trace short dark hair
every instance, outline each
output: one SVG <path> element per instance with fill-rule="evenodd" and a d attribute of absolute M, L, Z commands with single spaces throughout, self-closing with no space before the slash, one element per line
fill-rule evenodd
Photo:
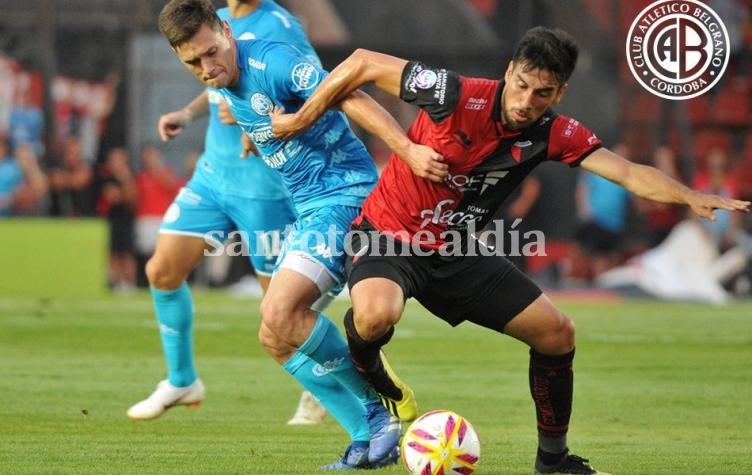
<path fill-rule="evenodd" d="M 562 29 L 551 29 L 541 26 L 537 26 L 527 31 L 520 40 L 515 50 L 512 61 L 516 63 L 524 64 L 525 70 L 536 69 L 549 70 L 560 84 L 565 84 L 569 79 L 576 65 L 579 49 L 573 37 Z"/>
<path fill-rule="evenodd" d="M 216 31 L 221 31 L 221 22 L 212 3 L 208 0 L 171 0 L 160 12 L 158 23 L 159 30 L 173 48 L 177 48 L 190 39 L 200 30 L 202 25 L 206 24 Z"/>

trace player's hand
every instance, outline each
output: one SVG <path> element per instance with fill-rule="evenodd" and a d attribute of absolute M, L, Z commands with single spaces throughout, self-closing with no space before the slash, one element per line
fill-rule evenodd
<path fill-rule="evenodd" d="M 242 146 L 241 158 L 248 158 L 249 154 L 257 157 L 259 154 L 255 144 L 249 136 L 245 133 L 243 133 L 241 138 Z"/>
<path fill-rule="evenodd" d="M 237 121 L 224 100 L 220 100 L 218 108 L 218 116 L 220 120 L 223 124 L 230 125 L 236 125 Z"/>
<path fill-rule="evenodd" d="M 424 178 L 437 183 L 442 182 L 448 175 L 448 166 L 444 161 L 444 157 L 429 147 L 421 144 L 412 143 L 404 153 L 399 155 L 408 165 L 416 176 Z"/>
<path fill-rule="evenodd" d="M 304 129 L 295 114 L 285 114 L 284 108 L 280 107 L 275 107 L 270 116 L 272 127 L 272 131 L 277 139 L 282 140 L 289 140 L 300 134 Z"/>
<path fill-rule="evenodd" d="M 687 201 L 693 212 L 700 216 L 713 221 L 717 220 L 713 210 L 720 209 L 731 211 L 738 211 L 749 212 L 751 203 L 747 201 L 725 198 L 718 195 L 711 195 L 698 192 L 694 192 Z"/>
<path fill-rule="evenodd" d="M 182 110 L 168 113 L 161 116 L 158 122 L 158 132 L 162 141 L 167 141 L 179 135 L 184 129 L 190 121 L 185 112 Z"/>

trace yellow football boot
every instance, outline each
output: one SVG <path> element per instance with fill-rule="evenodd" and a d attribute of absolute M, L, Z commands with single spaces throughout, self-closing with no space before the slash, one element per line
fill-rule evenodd
<path fill-rule="evenodd" d="M 398 377 L 388 362 L 385 354 L 382 350 L 380 353 L 382 363 L 386 372 L 394 384 L 402 392 L 402 398 L 399 400 L 392 399 L 382 394 L 379 395 L 383 404 L 391 414 L 397 417 L 404 422 L 410 422 L 418 417 L 418 404 L 413 390 Z"/>

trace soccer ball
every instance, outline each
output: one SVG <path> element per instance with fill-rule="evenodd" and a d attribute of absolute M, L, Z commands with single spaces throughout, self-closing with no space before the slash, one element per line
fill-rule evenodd
<path fill-rule="evenodd" d="M 402 457 L 407 470 L 413 475 L 443 475 L 458 474 L 467 475 L 471 474 L 476 470 L 480 455 L 480 444 L 477 434 L 471 424 L 463 417 L 454 412 L 446 410 L 435 410 L 422 415 L 410 425 L 403 437 L 401 448 Z"/>

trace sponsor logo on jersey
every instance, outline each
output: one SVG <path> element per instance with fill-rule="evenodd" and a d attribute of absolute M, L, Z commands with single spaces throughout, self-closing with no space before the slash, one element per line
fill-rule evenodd
<path fill-rule="evenodd" d="M 265 126 L 260 128 L 255 129 L 248 133 L 249 136 L 255 144 L 259 144 L 260 145 L 270 141 L 276 139 L 276 138 L 270 126 Z"/>
<path fill-rule="evenodd" d="M 415 76 L 414 83 L 416 88 L 421 89 L 428 89 L 432 87 L 436 84 L 438 78 L 436 73 L 432 70 L 426 69 L 421 71 Z"/>
<path fill-rule="evenodd" d="M 474 206 L 470 206 L 464 210 L 456 210 L 452 208 L 455 202 L 453 199 L 446 199 L 441 201 L 432 209 L 425 209 L 420 212 L 420 216 L 423 220 L 420 227 L 424 228 L 430 224 L 440 224 L 455 227 L 464 227 L 469 223 L 478 220 L 490 210 Z"/>
<path fill-rule="evenodd" d="M 274 168 L 278 168 L 284 165 L 288 161 L 290 157 L 296 156 L 301 150 L 303 147 L 295 142 L 286 142 L 283 148 L 267 155 L 263 155 L 262 158 L 269 167 Z"/>
<path fill-rule="evenodd" d="M 627 35 L 626 44 L 626 55 L 629 67 L 636 80 L 644 89 L 661 98 L 677 100 L 688 99 L 704 94 L 721 79 L 728 63 L 730 54 L 729 35 L 723 22 L 716 12 L 707 5 L 696 0 L 658 0 L 641 11 L 634 20 Z"/>
<path fill-rule="evenodd" d="M 278 168 L 285 164 L 288 158 L 281 149 L 269 155 L 263 155 L 262 158 L 267 165 L 272 168 Z"/>
<path fill-rule="evenodd" d="M 435 88 L 434 97 L 440 105 L 444 105 L 445 101 L 448 72 L 443 69 L 438 72 L 436 85 Z"/>
<path fill-rule="evenodd" d="M 449 174 L 444 180 L 450 188 L 459 190 L 461 192 L 480 190 L 481 195 L 491 186 L 495 185 L 505 176 L 509 173 L 507 170 L 497 170 L 491 172 L 472 175 L 455 175 Z"/>
<path fill-rule="evenodd" d="M 272 112 L 273 104 L 271 100 L 265 95 L 261 93 L 254 93 L 251 97 L 250 101 L 252 109 L 259 115 L 263 116 L 268 115 Z"/>
<path fill-rule="evenodd" d="M 488 104 L 488 100 L 484 98 L 476 98 L 470 97 L 465 105 L 465 109 L 470 110 L 481 110 L 485 109 L 486 105 Z"/>
<path fill-rule="evenodd" d="M 302 90 L 307 90 L 316 86 L 319 81 L 319 72 L 313 64 L 309 63 L 298 63 L 293 69 L 291 74 L 294 85 Z"/>
<path fill-rule="evenodd" d="M 266 63 L 257 60 L 249 57 L 248 60 L 248 64 L 249 66 L 259 70 L 263 72 L 266 68 Z"/>
<path fill-rule="evenodd" d="M 580 126 L 579 122 L 574 119 L 570 118 L 566 125 L 565 129 L 562 132 L 562 136 L 566 137 L 570 137 L 574 135 L 575 130 Z"/>

